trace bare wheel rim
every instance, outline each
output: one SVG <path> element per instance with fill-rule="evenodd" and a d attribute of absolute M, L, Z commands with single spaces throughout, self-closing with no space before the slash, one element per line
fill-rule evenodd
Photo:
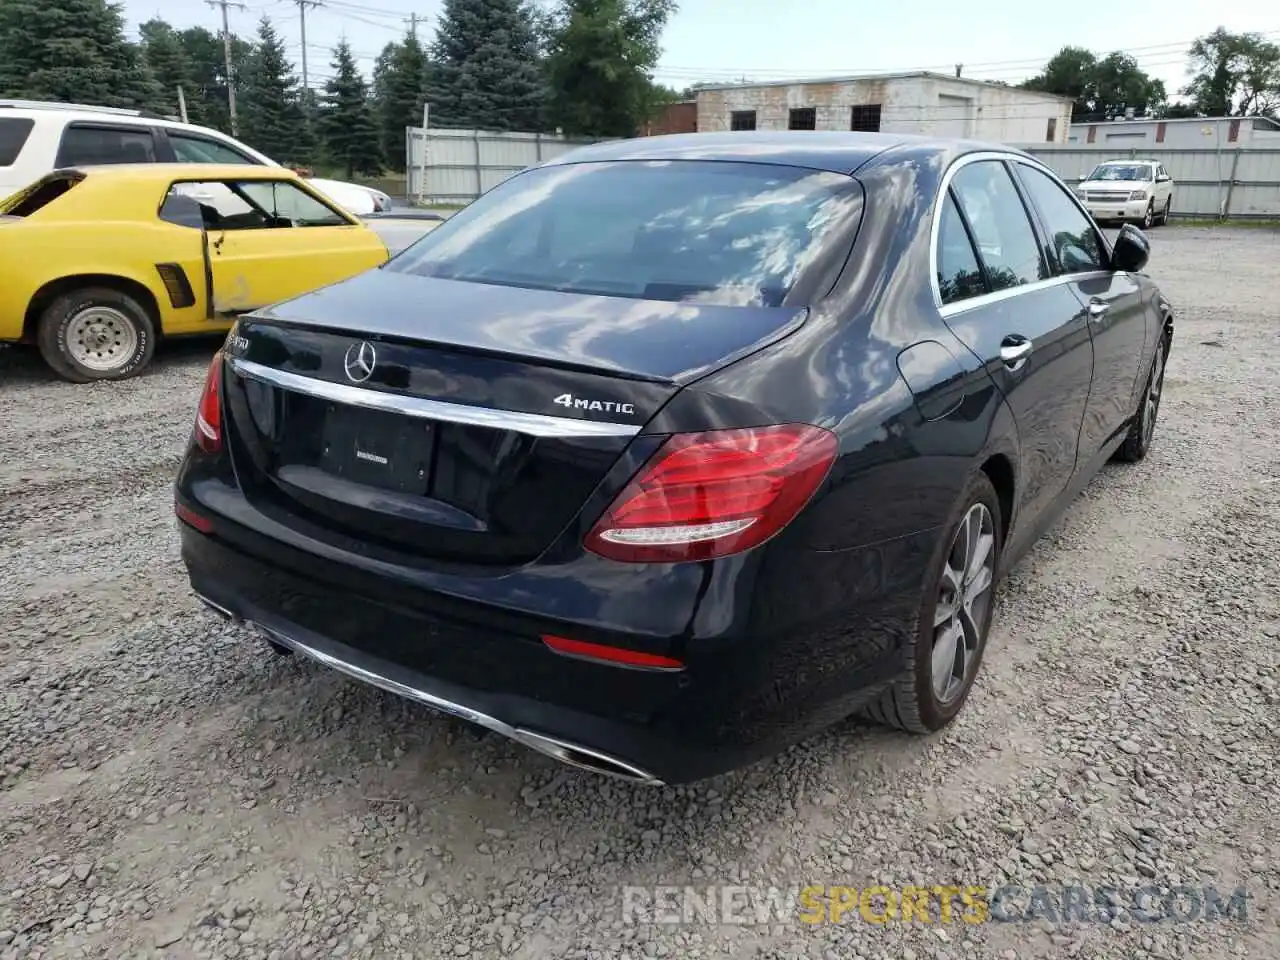
<path fill-rule="evenodd" d="M 137 351 L 139 341 L 137 327 L 124 312 L 112 307 L 98 305 L 85 308 L 76 314 L 68 323 L 65 333 L 66 348 L 71 359 L 85 368 L 99 372 L 108 372 L 123 366 Z"/>
<path fill-rule="evenodd" d="M 977 662 L 992 591 L 995 555 L 994 520 L 986 505 L 979 503 L 970 507 L 958 527 L 943 569 L 934 620 L 931 672 L 933 692 L 940 705 L 947 705 L 960 697 L 969 684 Z"/>
<path fill-rule="evenodd" d="M 1153 436 L 1156 421 L 1162 392 L 1165 361 L 1165 353 L 1163 341 L 1158 344 L 1150 382 L 1148 386 L 1144 409 L 1143 440 L 1144 446 L 1148 446 Z"/>

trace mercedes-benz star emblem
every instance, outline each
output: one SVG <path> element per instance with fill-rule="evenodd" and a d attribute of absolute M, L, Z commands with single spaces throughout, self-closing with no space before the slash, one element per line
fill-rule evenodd
<path fill-rule="evenodd" d="M 376 354 L 374 346 L 366 340 L 356 344 L 352 344 L 346 352 L 344 361 L 345 373 L 352 382 L 362 382 L 368 379 L 372 374 L 376 364 Z"/>

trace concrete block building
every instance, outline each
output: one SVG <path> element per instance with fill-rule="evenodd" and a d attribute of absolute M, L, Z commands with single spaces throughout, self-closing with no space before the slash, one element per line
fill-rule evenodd
<path fill-rule="evenodd" d="M 929 72 L 914 72 L 819 79 L 703 86 L 696 90 L 697 131 L 766 130 L 882 131 L 980 139 L 1004 143 L 1066 143 L 1073 104 L 1068 98 L 993 83 Z"/>

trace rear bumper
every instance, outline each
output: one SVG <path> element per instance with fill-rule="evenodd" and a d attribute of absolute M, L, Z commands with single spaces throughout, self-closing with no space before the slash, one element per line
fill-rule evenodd
<path fill-rule="evenodd" d="M 230 487 L 220 487 L 218 511 L 189 488 L 179 498 L 213 519 L 211 536 L 180 523 L 182 554 L 194 593 L 224 614 L 253 623 L 277 642 L 341 672 L 494 731 L 563 761 L 645 783 L 682 783 L 716 775 L 760 759 L 849 715 L 901 671 L 903 646 L 914 627 L 924 560 L 936 538 L 932 531 L 858 551 L 792 553 L 752 570 L 738 558 L 691 580 L 653 570 L 636 579 L 618 568 L 598 583 L 576 574 L 576 596 L 548 570 L 527 571 L 519 589 L 508 587 L 502 601 L 466 599 L 427 583 L 408 584 L 354 562 L 340 562 L 268 534 L 255 522 L 252 507 Z M 687 665 L 680 671 L 648 671 L 576 659 L 550 651 L 538 638 L 543 632 L 610 643 L 610 635 L 583 613 L 610 612 L 617 646 L 645 646 L 645 635 L 619 632 L 623 623 L 656 625 L 655 605 L 666 622 L 679 622 L 670 647 Z"/>
<path fill-rule="evenodd" d="M 477 701 L 476 693 L 431 680 L 400 665 L 346 645 L 294 624 L 285 622 L 265 611 L 239 602 L 234 610 L 198 591 L 197 597 L 217 613 L 227 618 L 246 621 L 271 641 L 350 677 L 490 730 L 570 765 L 644 784 L 661 785 L 662 781 L 649 772 L 605 753 L 529 730 L 485 713 L 470 704 Z"/>

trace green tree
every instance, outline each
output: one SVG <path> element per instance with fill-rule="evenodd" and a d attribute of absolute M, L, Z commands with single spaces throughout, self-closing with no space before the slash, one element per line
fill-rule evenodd
<path fill-rule="evenodd" d="M 177 89 L 181 86 L 186 102 L 188 119 L 194 123 L 205 123 L 207 118 L 204 101 L 196 82 L 192 63 L 180 36 L 169 23 L 159 18 L 154 18 L 140 25 L 142 55 L 160 89 L 160 96 L 166 113 L 180 115 Z"/>
<path fill-rule="evenodd" d="M 380 56 L 374 70 L 374 95 L 382 149 L 390 168 L 402 172 L 405 168 L 405 127 L 420 125 L 426 85 L 427 57 L 415 31 L 411 30 L 401 42 L 387 44 Z"/>
<path fill-rule="evenodd" d="M 475 128 L 493 130 L 535 131 L 541 127 L 546 92 L 544 78 L 539 64 L 536 28 L 531 9 L 517 0 L 445 0 L 434 43 L 434 61 L 427 84 L 432 126 Z"/>
<path fill-rule="evenodd" d="M 1199 113 L 1206 116 L 1227 116 L 1270 115 L 1280 108 L 1280 46 L 1257 33 L 1231 33 L 1220 27 L 1212 33 L 1197 39 L 1189 49 L 1191 81 L 1184 90 Z"/>
<path fill-rule="evenodd" d="M 301 163 L 309 159 L 299 154 L 300 143 L 297 133 L 303 119 L 299 85 L 281 39 L 268 18 L 264 16 L 259 24 L 256 44 L 237 89 L 240 107 L 239 127 L 241 136 L 246 142 L 279 162 Z"/>
<path fill-rule="evenodd" d="M 553 92 L 550 113 L 553 123 L 568 134 L 605 137 L 634 135 L 648 118 L 661 108 L 662 100 L 650 77 L 660 55 L 660 35 L 675 6 L 674 0 L 562 0 L 555 12 L 548 44 L 548 74 Z"/>
<path fill-rule="evenodd" d="M 1106 116 L 1123 116 L 1127 108 L 1133 108 L 1136 114 L 1140 116 L 1153 112 L 1168 100 L 1163 81 L 1151 77 L 1139 68 L 1136 58 L 1121 52 L 1113 52 L 1098 62 L 1093 70 L 1093 85 L 1095 93 L 1094 112 Z"/>
<path fill-rule="evenodd" d="M 1071 98 L 1074 102 L 1072 119 L 1076 122 L 1122 115 L 1130 107 L 1136 115 L 1144 116 L 1160 110 L 1167 99 L 1163 82 L 1146 74 L 1131 55 L 1118 51 L 1099 59 L 1088 49 L 1068 46 L 1063 48 L 1049 60 L 1043 71 L 1020 85 L 1024 89 L 1050 93 Z"/>
<path fill-rule="evenodd" d="M 0 5 L 0 95 L 33 99 L 86 102 L 98 105 L 124 107 L 147 107 L 155 105 L 159 92 L 153 76 L 142 59 L 139 48 L 126 40 L 120 6 L 103 0 L 1 0 Z"/>
<path fill-rule="evenodd" d="M 360 73 L 348 42 L 344 38 L 334 49 L 331 63 L 332 77 L 325 85 L 325 93 L 319 116 L 319 128 L 328 157 L 345 168 L 347 178 L 352 179 L 356 173 L 376 174 L 381 172 L 383 159 L 378 136 L 378 131 L 365 80 Z"/>
<path fill-rule="evenodd" d="M 1156 115 L 1162 119 L 1186 119 L 1201 116 L 1192 103 L 1170 102 L 1157 110 Z"/>
<path fill-rule="evenodd" d="M 1025 89 L 1069 97 L 1074 101 L 1073 120 L 1082 120 L 1093 112 L 1096 93 L 1094 72 L 1097 66 L 1097 59 L 1091 51 L 1078 47 L 1066 46 L 1050 59 L 1041 73 L 1020 85 Z"/>

